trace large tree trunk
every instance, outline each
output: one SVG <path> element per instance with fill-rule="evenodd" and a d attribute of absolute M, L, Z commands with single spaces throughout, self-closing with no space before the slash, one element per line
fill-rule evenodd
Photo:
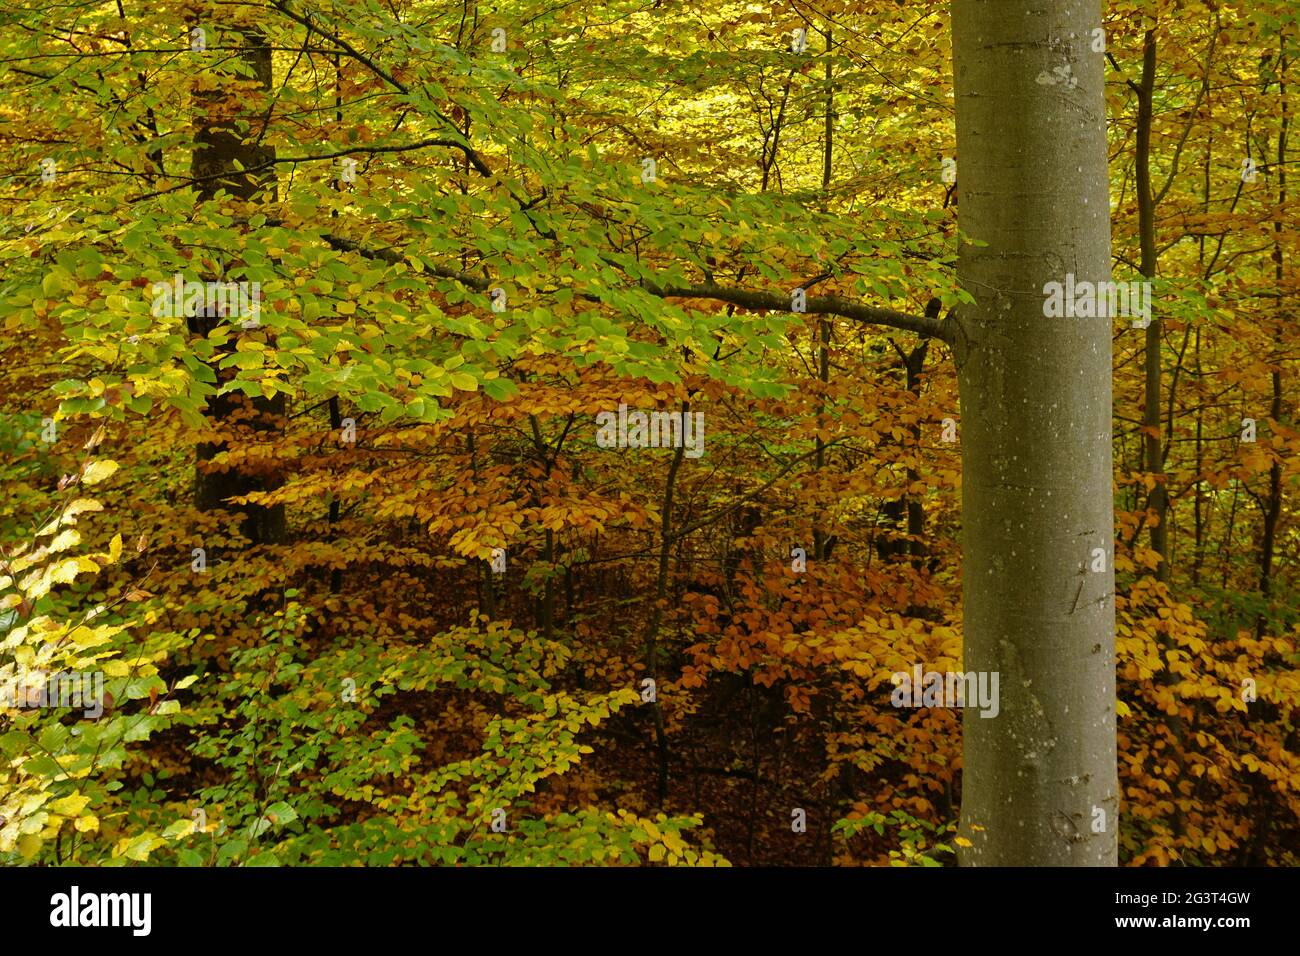
<path fill-rule="evenodd" d="M 211 200 L 221 189 L 240 199 L 274 198 L 274 171 L 265 165 L 274 159 L 274 149 L 260 143 L 267 117 L 256 110 L 266 108 L 263 102 L 249 103 L 245 93 L 220 86 L 213 91 L 196 95 L 196 113 L 191 171 L 199 201 Z M 199 443 L 196 453 L 195 499 L 198 510 L 238 510 L 241 533 L 253 544 L 279 543 L 285 536 L 284 506 L 230 505 L 228 498 L 271 489 L 281 484 L 277 475 L 247 467 L 222 469 L 208 464 L 227 447 L 224 441 Z M 259 440 L 259 434 L 279 429 L 285 409 L 283 393 L 270 398 L 250 398 L 235 391 L 209 398 L 205 414 L 217 429 L 228 429 L 251 403 L 252 413 L 243 429 L 247 441 Z M 244 29 L 242 59 L 251 67 L 259 88 L 269 92 L 272 82 L 272 52 L 264 37 L 253 29 Z M 214 314 L 200 314 L 187 319 L 191 332 L 204 337 L 218 324 L 232 319 Z M 215 358 L 212 365 L 219 384 L 233 376 L 233 370 L 217 370 Z M 224 276 L 186 276 L 204 281 L 220 281 Z M 222 75 L 234 81 L 236 74 L 228 71 Z M 247 123 L 244 133 L 237 128 Z"/>
<path fill-rule="evenodd" d="M 987 246 L 962 246 L 958 276 L 978 302 L 959 309 L 955 346 L 962 406 L 965 669 L 999 672 L 1000 713 L 988 719 L 970 705 L 964 711 L 964 762 L 961 834 L 973 845 L 960 851 L 963 865 L 1114 865 L 1117 861 L 1117 784 L 1115 722 L 1110 318 L 1045 318 L 1045 283 L 1110 280 L 1109 215 L 1102 53 L 1092 51 L 1093 30 L 1101 26 L 1097 0 L 954 0 L 952 7 L 962 230 Z M 1102 551 L 1103 570 L 1095 570 L 1094 548 Z"/>

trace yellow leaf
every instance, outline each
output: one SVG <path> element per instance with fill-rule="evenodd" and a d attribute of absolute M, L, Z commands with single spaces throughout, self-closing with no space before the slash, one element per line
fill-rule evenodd
<path fill-rule="evenodd" d="M 145 833 L 134 838 L 128 837 L 119 840 L 113 851 L 113 856 L 120 856 L 124 855 L 129 859 L 141 862 L 146 861 L 151 851 L 156 844 L 151 834 Z"/>
<path fill-rule="evenodd" d="M 51 812 L 71 817 L 80 813 L 89 804 L 89 797 L 79 794 L 75 794 L 52 801 L 46 808 Z"/>
<path fill-rule="evenodd" d="M 113 460 L 103 459 L 88 463 L 82 475 L 82 485 L 94 485 L 108 478 L 118 470 L 118 464 Z"/>
<path fill-rule="evenodd" d="M 45 574 L 45 581 L 47 585 L 72 583 L 81 569 L 81 559 L 73 557 L 64 559 L 48 568 Z"/>
<path fill-rule="evenodd" d="M 115 535 L 110 544 L 109 555 L 109 563 L 115 563 L 119 558 L 122 551 L 122 537 L 120 533 Z"/>
<path fill-rule="evenodd" d="M 39 851 L 42 844 L 41 838 L 35 834 L 25 834 L 18 838 L 17 845 L 21 857 L 25 860 L 31 860 Z"/>
<path fill-rule="evenodd" d="M 62 531 L 52 540 L 48 547 L 49 553 L 53 554 L 66 550 L 79 544 L 81 540 L 80 534 L 74 529 L 69 528 Z"/>
<path fill-rule="evenodd" d="M 103 511 L 103 505 L 94 499 L 80 498 L 71 502 L 56 519 L 52 520 L 37 533 L 37 537 L 52 533 L 62 524 L 74 524 L 76 516 L 87 511 Z"/>

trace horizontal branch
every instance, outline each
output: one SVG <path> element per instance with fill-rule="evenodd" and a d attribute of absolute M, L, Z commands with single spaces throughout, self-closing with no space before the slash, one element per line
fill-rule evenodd
<path fill-rule="evenodd" d="M 833 315 L 864 323 L 909 331 L 946 342 L 947 320 L 914 315 L 866 305 L 837 296 L 808 296 L 806 300 L 806 313 Z M 787 313 L 791 311 L 791 297 L 778 294 L 710 284 L 675 287 L 664 287 L 642 282 L 640 289 L 659 298 L 701 298 L 733 304 L 752 310 L 763 309 Z M 336 235 L 326 234 L 321 236 L 331 248 L 394 264 L 404 259 L 403 254 L 391 248 L 373 249 Z M 433 275 L 455 281 L 481 292 L 488 291 L 490 280 L 426 263 L 424 270 Z M 593 301 L 600 301 L 598 296 L 584 293 L 583 298 Z"/>
<path fill-rule="evenodd" d="M 865 323 L 911 331 L 924 336 L 945 340 L 944 324 L 939 319 L 913 315 L 883 308 L 869 306 L 838 296 L 806 296 L 806 313 L 832 315 Z M 729 303 L 753 310 L 762 309 L 787 313 L 792 311 L 791 295 L 749 290 L 712 284 L 704 284 L 676 287 L 662 287 L 647 283 L 642 287 L 652 295 L 664 298 L 700 298 Z"/>
<path fill-rule="evenodd" d="M 396 264 L 405 260 L 405 256 L 400 252 L 391 248 L 370 248 L 348 239 L 331 234 L 323 234 L 321 238 L 333 249 L 342 252 L 354 252 L 364 257 L 381 261 L 391 264 Z M 425 262 L 423 270 L 435 276 L 452 280 L 480 292 L 488 291 L 490 280 L 438 266 Z"/>
<path fill-rule="evenodd" d="M 249 167 L 246 171 L 273 165 L 306 163 L 361 154 L 375 154 L 408 152 L 434 146 L 463 150 L 467 148 L 463 143 L 447 139 L 435 138 L 404 144 L 364 146 L 358 145 L 331 152 L 293 157 L 279 157 L 258 167 Z M 485 176 L 492 176 L 491 170 L 480 162 L 474 166 Z"/>

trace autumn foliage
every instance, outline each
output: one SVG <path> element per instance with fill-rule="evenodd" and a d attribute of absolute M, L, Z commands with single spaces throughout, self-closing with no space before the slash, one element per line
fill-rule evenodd
<path fill-rule="evenodd" d="M 962 306 L 954 275 L 961 188 L 941 175 L 954 143 L 945 3 L 455 4 L 444 0 L 101 4 L 76 9 L 27 0 L 0 14 L 0 272 L 0 682 L 36 671 L 102 671 L 105 713 L 0 707 L 0 863 L 304 864 L 953 865 L 962 776 L 960 710 L 890 706 L 895 671 L 961 669 L 961 416 L 950 349 L 908 331 L 709 290 L 834 297 L 920 317 Z M 1148 396 L 1147 333 L 1116 319 L 1114 419 L 1121 862 L 1131 865 L 1300 864 L 1300 603 L 1297 599 L 1297 223 L 1289 176 L 1298 23 L 1293 4 L 1109 3 L 1106 35 L 1115 279 L 1138 279 L 1142 239 L 1135 182 L 1143 54 L 1156 40 L 1148 157 L 1153 180 L 1160 393 Z M 600 446 L 596 418 L 619 408 L 704 415 L 703 449 Z M 201 283 L 258 283 L 256 322 L 227 309 L 155 309 L 155 287 L 179 277 Z"/>

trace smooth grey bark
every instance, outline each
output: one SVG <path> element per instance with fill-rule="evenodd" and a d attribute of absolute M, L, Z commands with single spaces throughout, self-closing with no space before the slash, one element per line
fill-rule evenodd
<path fill-rule="evenodd" d="M 1118 800 L 1115 723 L 1110 318 L 1044 317 L 1045 283 L 1110 280 L 1110 243 L 1103 54 L 1092 49 L 1093 30 L 1102 27 L 1098 0 L 954 0 L 952 7 L 961 224 L 964 234 L 988 245 L 962 245 L 957 272 L 977 304 L 958 309 L 952 342 L 958 369 L 963 429 L 963 585 L 965 670 L 999 672 L 999 714 L 990 718 L 971 705 L 964 710 L 964 762 L 960 834 L 973 844 L 959 852 L 962 865 L 1116 865 Z M 1094 549 L 1103 549 L 1104 570 L 1094 571 Z"/>

